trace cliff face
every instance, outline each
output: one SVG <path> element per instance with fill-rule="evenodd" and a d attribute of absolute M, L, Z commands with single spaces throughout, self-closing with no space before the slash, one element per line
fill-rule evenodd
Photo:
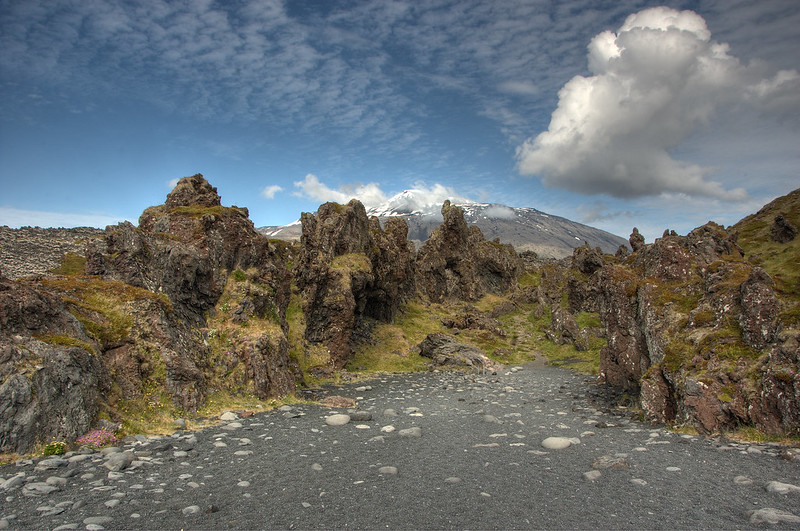
<path fill-rule="evenodd" d="M 113 420 L 118 404 L 147 397 L 155 401 L 164 391 L 178 408 L 192 412 L 204 403 L 209 392 L 248 387 L 259 397 L 283 396 L 295 390 L 294 368 L 289 359 L 285 314 L 289 299 L 290 276 L 286 266 L 287 256 L 255 231 L 245 209 L 222 207 L 216 191 L 200 174 L 182 179 L 163 204 L 143 212 L 138 229 L 128 222 L 106 228 L 102 238 L 89 240 L 83 257 L 60 274 L 16 282 L 4 280 L 0 367 L 3 377 L 0 396 L 8 396 L 12 406 L 0 414 L 2 451 L 27 451 L 33 443 L 55 436 L 72 439 L 86 431 L 100 410 Z M 49 426 L 37 420 L 43 411 L 59 411 L 67 397 L 78 394 L 80 399 L 69 398 L 70 416 L 77 419 L 65 428 Z M 225 342 L 219 342 L 219 330 L 207 327 L 209 317 L 215 317 L 214 326 L 225 327 Z M 229 368 L 221 378 L 218 368 L 223 357 Z M 225 312 L 215 308 L 223 295 L 227 296 Z M 246 334 L 239 329 L 252 323 Z"/>
<path fill-rule="evenodd" d="M 524 269 L 522 261 L 511 246 L 485 240 L 479 228 L 475 226 L 467 226 L 462 210 L 446 201 L 442 208 L 443 222 L 432 234 L 419 251 L 416 260 L 417 285 L 422 293 L 434 302 L 461 300 L 475 301 L 488 293 L 501 294 L 514 287 Z"/>
<path fill-rule="evenodd" d="M 304 213 L 302 217 L 303 231 L 299 259 L 294 270 L 297 285 L 302 294 L 306 324 L 305 337 L 309 342 L 323 344 L 328 351 L 330 368 L 340 369 L 351 359 L 354 335 L 368 318 L 384 321 L 393 320 L 402 303 L 412 295 L 414 287 L 413 266 L 414 247 L 407 239 L 407 228 L 401 219 L 391 220 L 383 230 L 375 217 L 368 221 L 363 205 L 354 199 L 347 206 L 329 202 L 321 206 L 316 215 Z"/>
<path fill-rule="evenodd" d="M 605 256 L 600 267 L 579 268 L 587 262 L 578 255 L 587 251 L 576 250 L 573 264 L 580 272 L 580 280 L 570 285 L 570 306 L 575 310 L 599 310 L 608 343 L 601 352 L 600 378 L 611 385 L 640 394 L 641 406 L 647 415 L 659 421 L 694 425 L 703 433 L 712 433 L 744 424 L 753 425 L 768 433 L 790 433 L 800 431 L 800 312 L 800 286 L 796 264 L 800 263 L 800 245 L 782 235 L 767 244 L 768 238 L 753 232 L 770 230 L 774 224 L 763 218 L 781 216 L 780 226 L 797 213 L 797 191 L 767 210 L 773 213 L 741 222 L 728 231 L 712 222 L 682 237 L 668 231 L 652 244 L 644 244 L 636 230 L 631 237 L 632 255 L 615 257 Z"/>

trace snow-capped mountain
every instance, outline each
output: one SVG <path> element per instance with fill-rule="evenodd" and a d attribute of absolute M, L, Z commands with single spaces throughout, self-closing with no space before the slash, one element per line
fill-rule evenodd
<path fill-rule="evenodd" d="M 512 244 L 518 252 L 529 250 L 536 252 L 540 257 L 561 258 L 571 255 L 574 248 L 583 245 L 585 241 L 592 247 L 600 247 L 604 252 L 613 253 L 622 245 L 627 245 L 627 241 L 611 233 L 560 217 L 547 214 L 532 208 L 516 208 L 494 203 L 480 203 L 460 198 L 450 198 L 451 203 L 463 209 L 467 223 L 478 225 L 487 240 L 498 238 L 503 243 Z M 392 197 L 384 204 L 366 209 L 368 216 L 376 216 L 382 220 L 388 217 L 402 216 L 409 226 L 409 239 L 419 247 L 442 222 L 441 209 L 443 198 L 423 194 L 416 190 L 406 190 Z M 261 227 L 258 231 L 272 238 L 295 240 L 300 238 L 301 228 L 299 221 L 283 227 Z"/>

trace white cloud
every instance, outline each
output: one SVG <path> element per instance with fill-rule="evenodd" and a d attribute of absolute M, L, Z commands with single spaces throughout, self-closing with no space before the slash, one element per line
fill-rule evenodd
<path fill-rule="evenodd" d="M 346 204 L 352 199 L 358 199 L 368 208 L 382 204 L 387 200 L 386 196 L 381 190 L 378 184 L 372 183 L 364 185 L 360 184 L 356 184 L 344 186 L 337 190 L 329 187 L 323 183 L 314 175 L 309 173 L 303 180 L 294 182 L 294 186 L 299 190 L 292 195 L 321 202 L 333 201 L 342 204 Z"/>
<path fill-rule="evenodd" d="M 512 219 L 516 217 L 516 214 L 514 210 L 508 207 L 501 205 L 492 205 L 483 212 L 487 217 L 491 218 L 508 219 Z"/>
<path fill-rule="evenodd" d="M 177 186 L 178 182 L 181 179 L 177 178 L 172 178 L 174 179 L 170 179 L 167 183 L 167 185 L 169 189 L 173 189 Z"/>
<path fill-rule="evenodd" d="M 262 190 L 261 195 L 267 199 L 273 199 L 277 193 L 283 191 L 282 187 L 278 185 L 269 185 Z"/>
<path fill-rule="evenodd" d="M 335 190 L 319 180 L 316 175 L 308 173 L 303 180 L 294 182 L 296 191 L 292 194 L 298 197 L 320 202 L 333 201 L 344 205 L 352 199 L 358 199 L 368 209 L 373 208 L 384 207 L 398 211 L 437 211 L 446 199 L 454 203 L 470 203 L 472 200 L 456 192 L 453 188 L 437 183 L 430 185 L 421 181 L 415 182 L 411 188 L 389 197 L 377 183 L 362 184 L 358 183 L 342 185 Z"/>
<path fill-rule="evenodd" d="M 692 11 L 678 11 L 665 7 L 656 7 L 630 15 L 616 33 L 605 31 L 595 36 L 588 47 L 588 63 L 592 76 L 575 76 L 560 89 L 558 106 L 552 115 L 548 130 L 528 140 L 517 149 L 518 170 L 523 174 L 540 176 L 545 186 L 562 188 L 582 194 L 605 194 L 622 198 L 644 197 L 666 193 L 708 197 L 728 201 L 742 201 L 748 197 L 743 188 L 728 189 L 721 183 L 709 179 L 714 169 L 674 159 L 670 153 L 692 134 L 707 125 L 720 106 L 732 106 L 748 102 L 763 107 L 800 108 L 800 97 L 797 90 L 800 80 L 796 71 L 780 72 L 772 78 L 765 77 L 761 65 L 744 66 L 728 52 L 728 46 L 713 41 L 704 19 Z"/>
<path fill-rule="evenodd" d="M 126 220 L 126 218 L 109 216 L 104 214 L 80 214 L 27 210 L 8 207 L 0 207 L 0 224 L 15 228 L 26 226 L 48 228 L 53 227 L 57 228 L 90 227 L 104 228 L 109 225 L 113 225 Z M 134 223 L 138 222 L 134 219 L 130 220 Z"/>

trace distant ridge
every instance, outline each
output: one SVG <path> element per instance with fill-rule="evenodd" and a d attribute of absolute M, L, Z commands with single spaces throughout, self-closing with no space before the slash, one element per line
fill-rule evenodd
<path fill-rule="evenodd" d="M 611 233 L 560 217 L 547 214 L 533 208 L 515 208 L 495 203 L 480 203 L 462 199 L 451 199 L 451 203 L 463 209 L 467 223 L 477 225 L 487 240 L 499 239 L 503 243 L 512 244 L 518 252 L 533 251 L 543 258 L 563 258 L 571 255 L 574 248 L 583 245 L 585 241 L 592 247 L 599 247 L 606 253 L 615 253 L 619 246 L 629 244 L 626 240 Z M 418 190 L 406 190 L 392 197 L 384 204 L 367 209 L 368 216 L 376 216 L 383 221 L 389 217 L 404 217 L 409 227 L 408 238 L 418 246 L 427 240 L 433 230 L 442 222 L 441 209 L 442 201 L 432 201 Z M 260 227 L 257 231 L 271 238 L 287 240 L 299 240 L 302 228 L 299 222 L 283 226 Z"/>

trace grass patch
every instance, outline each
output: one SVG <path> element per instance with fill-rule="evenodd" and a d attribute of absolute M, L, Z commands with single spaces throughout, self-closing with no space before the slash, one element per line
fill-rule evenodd
<path fill-rule="evenodd" d="M 47 334 L 45 335 L 37 336 L 36 339 L 48 344 L 61 346 L 76 347 L 84 350 L 92 354 L 96 354 L 94 347 L 89 343 L 73 337 L 53 334 Z"/>
<path fill-rule="evenodd" d="M 67 276 L 76 276 L 84 274 L 86 261 L 85 257 L 72 252 L 67 252 L 64 256 L 59 266 L 51 270 L 52 274 Z"/>
<path fill-rule="evenodd" d="M 752 426 L 739 426 L 736 430 L 724 433 L 726 437 L 732 440 L 740 442 L 759 443 L 777 443 L 787 445 L 795 445 L 800 444 L 800 432 L 793 435 L 779 435 L 766 433 Z"/>
<path fill-rule="evenodd" d="M 372 264 L 368 257 L 362 253 L 350 253 L 334 257 L 330 267 L 337 270 L 360 271 L 365 271 L 370 272 L 372 269 Z"/>
<path fill-rule="evenodd" d="M 194 218 L 199 218 L 205 215 L 212 215 L 217 217 L 221 217 L 227 211 L 232 209 L 221 206 L 207 206 L 191 205 L 189 206 L 179 206 L 171 209 L 168 213 L 171 214 L 176 214 L 185 215 Z"/>
<path fill-rule="evenodd" d="M 595 375 L 599 372 L 600 351 L 606 343 L 604 338 L 589 338 L 589 349 L 585 351 L 578 351 L 572 344 L 560 345 L 548 340 L 544 337 L 545 331 L 549 328 L 552 318 L 550 310 L 546 309 L 538 319 L 534 311 L 530 311 L 527 319 L 532 327 L 533 337 L 533 348 L 544 355 L 550 365 L 569 368 L 581 373 Z M 588 314 L 581 318 L 585 321 L 593 322 L 593 317 Z"/>
<path fill-rule="evenodd" d="M 172 433 L 175 429 L 173 423 L 176 418 L 184 417 L 186 413 L 174 406 L 170 396 L 162 385 L 150 383 L 145 386 L 146 390 L 142 397 L 134 399 L 121 399 L 111 408 L 122 423 L 122 427 L 118 435 L 122 436 L 140 434 L 163 435 Z"/>
<path fill-rule="evenodd" d="M 80 277 L 65 277 L 41 279 L 42 286 L 51 288 L 60 293 L 64 301 L 68 304 L 70 312 L 78 319 L 92 338 L 104 344 L 116 343 L 128 337 L 133 323 L 133 318 L 129 315 L 131 304 L 142 300 L 154 302 L 162 307 L 168 313 L 172 311 L 172 304 L 164 293 L 156 293 L 120 282 L 103 280 L 96 277 L 82 276 Z"/>
<path fill-rule="evenodd" d="M 576 322 L 580 329 L 589 327 L 596 328 L 601 328 L 602 324 L 599 313 L 595 312 L 579 312 L 575 317 Z"/>

